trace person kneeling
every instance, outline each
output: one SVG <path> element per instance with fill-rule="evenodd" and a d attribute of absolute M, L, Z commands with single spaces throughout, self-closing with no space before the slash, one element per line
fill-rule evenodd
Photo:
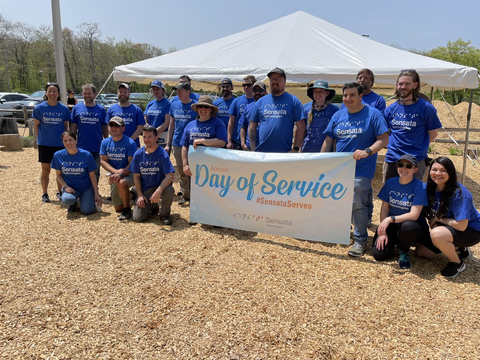
<path fill-rule="evenodd" d="M 165 225 L 171 225 L 171 205 L 173 201 L 174 191 L 172 184 L 174 176 L 174 168 L 167 153 L 163 148 L 158 146 L 158 141 L 157 128 L 146 124 L 143 129 L 143 138 L 145 146 L 135 152 L 131 165 L 131 170 L 134 175 L 134 181 L 138 196 L 133 212 L 133 219 L 136 223 L 145 221 L 150 213 L 155 214 L 160 210 L 160 221 Z M 158 202 L 162 202 L 159 210 Z"/>
<path fill-rule="evenodd" d="M 428 226 L 424 218 L 420 217 L 423 207 L 428 205 L 428 198 L 424 183 L 413 177 L 417 169 L 417 160 L 413 155 L 406 154 L 401 156 L 397 164 L 398 177 L 388 179 L 382 188 L 378 196 L 382 201 L 380 218 L 381 222 L 377 229 L 374 239 L 374 245 L 372 251 L 373 257 L 378 261 L 390 259 L 394 254 L 395 245 L 398 245 L 400 257 L 399 258 L 399 267 L 402 269 L 408 269 L 412 266 L 408 252 L 411 246 L 420 241 L 423 237 L 428 236 Z"/>

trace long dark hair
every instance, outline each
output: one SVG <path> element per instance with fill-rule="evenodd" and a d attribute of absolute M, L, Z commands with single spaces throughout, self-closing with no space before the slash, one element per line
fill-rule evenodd
<path fill-rule="evenodd" d="M 419 97 L 420 92 L 421 88 L 420 78 L 418 73 L 416 70 L 412 69 L 407 69 L 409 70 L 402 70 L 397 78 L 396 84 L 398 84 L 400 77 L 405 76 L 409 76 L 411 77 L 413 82 L 417 82 L 417 88 L 413 90 L 412 97 L 413 102 L 416 102 Z M 398 99 L 400 98 L 400 94 L 396 86 L 395 88 L 395 92 L 394 96 Z"/>
<path fill-rule="evenodd" d="M 456 171 L 455 167 L 453 163 L 449 158 L 441 156 L 433 160 L 431 164 L 429 169 L 429 173 L 427 183 L 427 191 L 429 202 L 430 215 L 432 215 L 431 209 L 436 200 L 435 193 L 437 184 L 431 179 L 430 172 L 432 168 L 433 164 L 437 163 L 443 166 L 447 172 L 449 178 L 446 183 L 444 189 L 441 193 L 439 207 L 436 214 L 437 218 L 441 218 L 445 216 L 448 212 L 452 197 L 456 190 L 461 191 L 460 187 L 458 186 L 457 179 Z"/>
<path fill-rule="evenodd" d="M 61 93 L 60 88 L 58 84 L 59 83 L 49 82 L 48 82 L 45 87 L 45 94 L 43 98 L 45 102 L 46 100 L 47 102 L 48 98 L 46 93 L 47 93 L 49 87 L 52 86 L 56 87 L 58 91 L 59 97 L 58 95 L 57 101 L 61 101 Z"/>

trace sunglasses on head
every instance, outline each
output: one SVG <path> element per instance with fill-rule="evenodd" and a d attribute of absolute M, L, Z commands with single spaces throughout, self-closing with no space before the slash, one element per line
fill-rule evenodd
<path fill-rule="evenodd" d="M 400 168 L 406 167 L 408 169 L 412 169 L 414 167 L 413 164 L 409 163 L 403 163 L 399 162 L 401 163 L 397 163 L 397 167 Z"/>
<path fill-rule="evenodd" d="M 206 105 L 197 105 L 197 108 L 200 109 L 207 109 L 211 107 L 207 105 Z"/>
<path fill-rule="evenodd" d="M 45 85 L 50 86 L 58 86 L 58 83 L 54 82 L 47 82 L 47 84 Z"/>
<path fill-rule="evenodd" d="M 243 84 L 241 85 L 245 88 L 246 87 L 251 87 L 254 85 L 252 84 Z"/>

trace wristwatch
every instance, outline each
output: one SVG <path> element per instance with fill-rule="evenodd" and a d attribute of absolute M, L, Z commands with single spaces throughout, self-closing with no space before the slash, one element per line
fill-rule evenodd
<path fill-rule="evenodd" d="M 294 151 L 299 151 L 299 147 L 295 146 L 293 148 Z"/>
<path fill-rule="evenodd" d="M 369 148 L 367 148 L 364 150 L 368 155 L 369 156 L 373 155 L 373 153 L 371 149 Z"/>
<path fill-rule="evenodd" d="M 392 223 L 395 223 L 396 221 L 396 217 L 392 215 L 393 216 L 390 216 L 392 220 Z"/>

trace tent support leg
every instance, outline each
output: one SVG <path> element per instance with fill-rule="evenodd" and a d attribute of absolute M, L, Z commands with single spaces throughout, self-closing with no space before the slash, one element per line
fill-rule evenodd
<path fill-rule="evenodd" d="M 97 95 L 98 97 L 98 94 L 101 94 L 103 89 L 104 89 L 106 85 L 112 76 L 113 74 L 113 70 L 101 88 L 98 92 Z"/>
<path fill-rule="evenodd" d="M 474 89 L 470 89 L 470 95 L 468 111 L 467 116 L 466 135 L 465 136 L 465 144 L 463 156 L 463 160 L 462 179 L 462 184 L 465 185 L 464 179 L 465 181 L 466 167 L 466 159 L 468 151 L 469 143 L 469 135 L 471 120 L 472 102 L 473 104 Z"/>

